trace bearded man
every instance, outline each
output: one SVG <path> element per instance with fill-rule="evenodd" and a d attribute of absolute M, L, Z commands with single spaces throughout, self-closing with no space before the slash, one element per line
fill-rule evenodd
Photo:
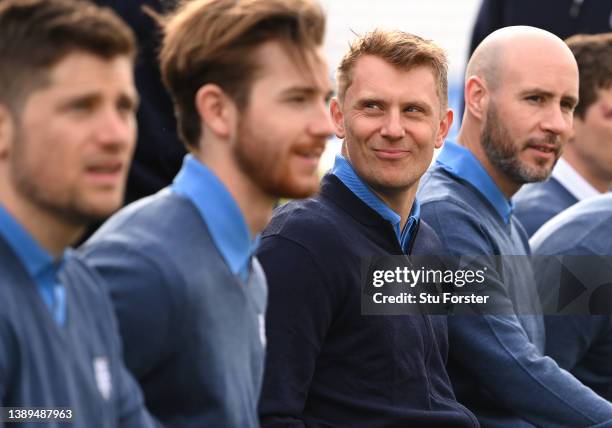
<path fill-rule="evenodd" d="M 100 229 L 83 249 L 89 262 L 107 279 L 117 312 L 124 343 L 126 363 L 141 384 L 149 407 L 167 427 L 258 427 L 257 405 L 262 381 L 265 343 L 264 318 L 267 291 L 263 269 L 252 255 L 258 244 L 257 236 L 268 221 L 278 197 L 302 198 L 318 189 L 317 162 L 333 129 L 326 104 L 332 88 L 320 50 L 326 21 L 319 5 L 309 0 L 197 0 L 182 3 L 174 15 L 164 20 L 165 33 L 161 53 L 161 73 L 173 99 L 181 136 L 190 153 L 170 188 L 123 209 Z"/>
<path fill-rule="evenodd" d="M 479 292 L 488 294 L 496 302 L 494 308 L 479 308 L 479 315 L 457 315 L 449 317 L 449 371 L 458 399 L 475 413 L 483 427 L 564 427 L 609 426 L 612 422 L 611 405 L 544 355 L 544 329 L 530 261 L 527 237 L 523 228 L 513 215 L 510 199 L 524 183 L 542 181 L 548 177 L 571 133 L 573 112 L 578 100 L 578 70 L 574 56 L 562 40 L 548 32 L 530 27 L 509 27 L 497 31 L 484 40 L 469 61 L 465 86 L 465 116 L 456 142 L 447 142 L 436 163 L 423 178 L 419 192 L 422 216 L 437 232 L 446 250 L 454 256 L 470 256 L 470 268 L 486 272 L 486 284 Z"/>

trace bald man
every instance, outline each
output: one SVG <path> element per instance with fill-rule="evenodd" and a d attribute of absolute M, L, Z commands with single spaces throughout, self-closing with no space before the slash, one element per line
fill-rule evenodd
<path fill-rule="evenodd" d="M 451 254 L 457 256 L 477 256 L 471 270 L 483 269 L 487 278 L 480 292 L 496 302 L 496 312 L 489 307 L 472 306 L 480 315 L 458 315 L 449 317 L 449 372 L 459 400 L 475 412 L 483 427 L 565 427 L 612 426 L 612 406 L 557 365 L 552 359 L 543 356 L 544 330 L 532 269 L 528 259 L 529 247 L 524 229 L 513 216 L 510 199 L 524 183 L 544 180 L 548 177 L 571 133 L 573 111 L 578 99 L 578 69 L 572 53 L 562 41 L 550 33 L 530 27 L 510 27 L 496 31 L 481 43 L 470 60 L 465 85 L 465 108 L 464 121 L 456 142 L 447 141 L 435 164 L 423 178 L 419 194 L 422 216 L 436 231 Z"/>

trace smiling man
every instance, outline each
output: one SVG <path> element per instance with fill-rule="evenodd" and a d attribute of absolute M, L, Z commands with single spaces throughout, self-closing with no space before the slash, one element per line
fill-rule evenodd
<path fill-rule="evenodd" d="M 182 3 L 175 13 L 164 21 L 164 36 L 161 53 L 161 72 L 174 102 L 181 137 L 190 153 L 170 188 L 123 209 L 106 223 L 83 248 L 88 261 L 108 280 L 124 342 L 126 363 L 142 385 L 149 408 L 169 427 L 259 427 L 257 409 L 264 366 L 266 282 L 262 268 L 253 254 L 258 244 L 258 234 L 267 223 L 279 197 L 307 197 L 318 189 L 317 163 L 333 128 L 326 108 L 332 87 L 320 49 L 323 40 L 325 20 L 319 5 L 309 0 L 196 0 Z"/>
<path fill-rule="evenodd" d="M 0 7 L 0 407 L 65 408 L 54 418 L 28 418 L 22 426 L 51 425 L 68 420 L 76 427 L 153 427 L 153 421 L 143 407 L 142 394 L 122 363 L 120 341 L 110 301 L 99 277 L 77 256 L 65 249 L 80 237 L 89 222 L 108 216 L 121 206 L 128 168 L 136 138 L 135 112 L 137 97 L 132 77 L 135 47 L 132 32 L 112 13 L 84 2 L 33 0 L 4 0 Z M 3 412 L 2 419 L 20 414 Z"/>
<path fill-rule="evenodd" d="M 361 315 L 361 263 L 363 258 L 376 256 L 437 253 L 439 242 L 434 233 L 419 217 L 419 203 L 414 199 L 419 180 L 431 161 L 434 148 L 440 147 L 452 122 L 452 114 L 447 107 L 447 63 L 443 51 L 433 43 L 406 33 L 377 30 L 352 42 L 337 71 L 338 97 L 332 100 L 331 109 L 337 137 L 343 138 L 342 155 L 337 157 L 332 172 L 324 177 L 320 193 L 313 198 L 289 203 L 278 210 L 264 233 L 258 254 L 268 278 L 269 292 L 267 362 L 260 411 L 262 427 L 401 427 L 478 427 L 475 417 L 455 400 L 445 368 L 446 352 L 446 318 L 437 316 Z"/>
<path fill-rule="evenodd" d="M 497 31 L 485 39 L 469 61 L 465 86 L 466 110 L 457 143 L 447 141 L 435 164 L 422 180 L 419 192 L 423 217 L 437 232 L 447 253 L 457 256 L 478 256 L 470 268 L 487 271 L 485 286 L 480 292 L 491 297 L 504 311 L 479 315 L 458 315 L 449 317 L 449 373 L 459 400 L 476 413 L 483 427 L 600 427 L 612 425 L 612 406 L 561 368 L 551 359 L 544 356 L 544 327 L 532 269 L 528 258 L 529 248 L 525 231 L 513 215 L 510 198 L 525 183 L 547 179 L 572 131 L 572 114 L 578 100 L 578 69 L 572 53 L 562 40 L 545 31 L 530 27 L 510 27 Z"/>

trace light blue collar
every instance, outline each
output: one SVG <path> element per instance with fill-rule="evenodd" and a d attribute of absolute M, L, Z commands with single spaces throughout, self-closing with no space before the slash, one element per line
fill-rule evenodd
<path fill-rule="evenodd" d="M 57 261 L 44 249 L 37 242 L 17 220 L 0 204 L 0 234 L 14 251 L 34 283 L 55 320 L 61 325 L 65 324 L 66 312 L 65 290 L 63 286 L 58 283 L 57 276 L 63 266 L 68 254 L 67 250 Z"/>
<path fill-rule="evenodd" d="M 250 233 L 244 217 L 237 204 L 225 186 L 212 171 L 191 155 L 187 155 L 184 159 L 182 167 L 172 185 L 172 191 L 187 198 L 195 205 L 207 226 L 213 240 L 232 273 L 241 277 L 245 282 L 248 278 L 251 256 L 256 250 L 259 243 L 259 236 L 251 240 Z"/>
<path fill-rule="evenodd" d="M 470 150 L 451 141 L 446 141 L 442 150 L 435 162 L 452 175 L 469 183 L 477 190 L 492 204 L 496 211 L 506 224 L 509 223 L 513 210 L 513 203 L 508 199 L 505 196 L 479 161 Z"/>
<path fill-rule="evenodd" d="M 415 199 L 408 219 L 402 231 L 400 230 L 401 216 L 394 211 L 383 202 L 363 181 L 357 174 L 348 160 L 341 155 L 337 155 L 331 172 L 360 199 L 382 217 L 391 223 L 393 227 L 399 242 L 404 252 L 407 252 L 409 243 L 416 228 L 420 215 L 420 203 Z"/>

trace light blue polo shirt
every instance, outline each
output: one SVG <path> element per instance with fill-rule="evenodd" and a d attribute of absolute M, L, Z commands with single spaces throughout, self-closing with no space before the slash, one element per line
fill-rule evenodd
<path fill-rule="evenodd" d="M 236 202 L 225 186 L 213 172 L 189 153 L 184 159 L 182 167 L 172 183 L 172 191 L 187 198 L 195 205 L 207 226 L 213 241 L 233 274 L 239 276 L 240 280 L 247 281 L 250 270 L 250 261 L 259 244 L 259 235 L 252 239 L 244 217 Z"/>
<path fill-rule="evenodd" d="M 66 319 L 66 299 L 65 288 L 57 279 L 58 275 L 64 264 L 69 252 L 65 251 L 61 258 L 55 260 L 52 255 L 42 248 L 18 221 L 0 204 L 0 234 L 9 245 L 23 264 L 28 274 L 36 286 L 45 304 L 48 308 L 56 322 L 61 326 L 65 325 Z"/>
<path fill-rule="evenodd" d="M 401 216 L 394 211 L 383 202 L 357 174 L 348 160 L 341 155 L 337 155 L 331 172 L 360 199 L 382 217 L 391 223 L 393 227 L 401 247 L 406 254 L 408 251 L 412 236 L 415 232 L 418 222 L 420 214 L 420 206 L 417 200 L 415 199 L 409 216 L 403 229 L 400 230 L 401 220 Z"/>
<path fill-rule="evenodd" d="M 436 163 L 452 175 L 471 184 L 490 202 L 496 211 L 506 224 L 508 224 L 513 211 L 513 202 L 505 196 L 475 156 L 468 149 L 453 142 L 447 141 L 437 159 Z"/>

